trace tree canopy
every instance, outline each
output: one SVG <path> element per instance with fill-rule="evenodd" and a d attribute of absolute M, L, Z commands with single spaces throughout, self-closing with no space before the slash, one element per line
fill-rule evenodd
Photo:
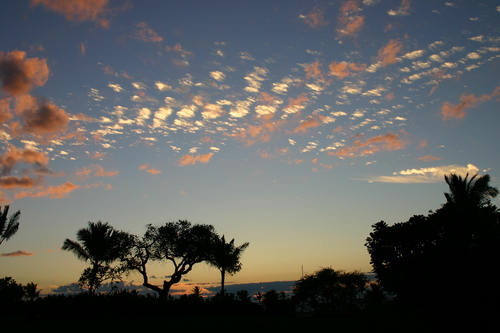
<path fill-rule="evenodd" d="M 10 206 L 5 204 L 3 211 L 0 205 L 0 244 L 4 242 L 9 240 L 18 230 L 19 226 L 19 218 L 21 214 L 19 210 L 15 213 L 10 216 L 8 214 Z"/>
<path fill-rule="evenodd" d="M 366 277 L 363 273 L 356 271 L 348 272 L 341 270 L 335 270 L 331 268 L 322 268 L 314 273 L 305 276 L 295 283 L 293 291 L 297 301 L 303 302 L 309 306 L 319 315 L 337 315 L 360 308 L 359 302 L 368 281 Z"/>
<path fill-rule="evenodd" d="M 492 288 L 486 283 L 487 276 L 498 276 L 500 272 L 500 212 L 489 200 L 498 194 L 498 190 L 489 185 L 490 176 L 474 176 L 470 178 L 451 174 L 444 178 L 450 190 L 445 196 L 447 202 L 439 209 L 426 215 L 412 216 L 408 221 L 397 223 L 391 226 L 383 221 L 374 224 L 373 229 L 365 244 L 370 255 L 373 269 L 382 286 L 388 291 L 396 294 L 399 301 L 409 304 L 434 304 L 438 306 L 448 307 L 458 304 L 486 304 L 488 299 L 500 296 L 499 288 Z"/>
<path fill-rule="evenodd" d="M 88 222 L 88 227 L 78 230 L 77 235 L 77 241 L 66 239 L 63 244 L 62 249 L 73 253 L 79 259 L 90 263 L 91 267 L 85 269 L 80 277 L 79 282 L 81 287 L 87 289 L 92 294 L 106 280 L 116 280 L 120 278 L 121 270 L 119 267 L 112 267 L 111 264 L 120 258 L 123 251 L 127 249 L 132 239 L 127 233 L 114 229 L 110 224 L 99 222 Z"/>
<path fill-rule="evenodd" d="M 125 264 L 127 269 L 131 271 L 136 271 L 141 274 L 144 286 L 159 293 L 161 297 L 166 297 L 172 285 L 177 283 L 181 280 L 182 276 L 190 272 L 195 264 L 210 260 L 211 248 L 217 235 L 213 226 L 201 224 L 192 224 L 185 220 L 180 220 L 176 222 L 169 222 L 160 226 L 147 225 L 147 229 L 144 235 L 141 237 L 134 236 L 134 242 L 123 255 L 121 259 Z M 147 265 L 152 261 L 163 263 L 171 263 L 173 267 L 173 271 L 168 280 L 164 280 L 163 287 L 156 286 L 150 283 L 147 272 Z"/>

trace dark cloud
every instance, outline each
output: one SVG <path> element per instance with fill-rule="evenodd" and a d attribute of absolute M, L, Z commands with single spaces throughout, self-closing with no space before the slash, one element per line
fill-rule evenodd
<path fill-rule="evenodd" d="M 70 118 L 64 109 L 60 108 L 50 101 L 48 101 L 43 98 L 36 98 L 26 95 L 19 98 L 16 108 L 16 111 L 20 116 L 23 121 L 21 128 L 22 131 L 39 136 L 45 136 L 45 135 L 65 130 Z"/>
<path fill-rule="evenodd" d="M 17 50 L 8 53 L 0 52 L 0 79 L 2 82 L 2 89 L 12 95 L 17 95 L 29 92 L 35 86 L 43 86 L 48 79 L 50 73 L 47 63 L 45 59 L 31 58 L 26 59 L 26 52 Z"/>
<path fill-rule="evenodd" d="M 14 252 L 8 253 L 6 253 L 0 254 L 0 256 L 5 257 L 10 257 L 27 256 L 31 256 L 36 254 L 34 253 L 19 250 Z"/>

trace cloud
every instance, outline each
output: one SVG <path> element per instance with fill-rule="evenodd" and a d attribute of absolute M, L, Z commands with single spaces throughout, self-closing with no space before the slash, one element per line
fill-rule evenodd
<path fill-rule="evenodd" d="M 307 98 L 307 93 L 302 93 L 296 98 L 289 98 L 289 102 L 287 106 L 283 108 L 283 111 L 288 114 L 293 114 L 298 112 L 306 107 L 306 104 L 309 100 L 308 96 Z"/>
<path fill-rule="evenodd" d="M 377 176 L 358 180 L 366 180 L 372 182 L 399 183 L 436 183 L 443 182 L 444 178 L 444 175 L 448 175 L 452 173 L 464 176 L 468 173 L 471 174 L 475 174 L 480 170 L 472 164 L 468 164 L 467 166 L 451 165 L 428 168 L 410 169 L 394 172 L 392 176 Z"/>
<path fill-rule="evenodd" d="M 427 156 L 423 156 L 419 158 L 418 159 L 418 160 L 422 160 L 426 162 L 437 161 L 435 160 L 440 160 L 441 158 L 430 155 L 425 155 Z"/>
<path fill-rule="evenodd" d="M 401 51 L 402 47 L 402 45 L 400 41 L 396 40 L 390 40 L 387 45 L 381 48 L 378 52 L 378 59 L 381 63 L 383 67 L 384 66 L 397 63 L 397 59 L 396 55 Z"/>
<path fill-rule="evenodd" d="M 400 7 L 396 10 L 389 10 L 388 13 L 389 15 L 394 16 L 400 16 L 409 15 L 409 11 L 411 3 L 411 0 L 402 0 Z"/>
<path fill-rule="evenodd" d="M 196 155 L 189 155 L 189 154 L 182 156 L 178 163 L 179 166 L 193 165 L 197 163 L 208 163 L 211 159 L 213 155 L 213 153 L 206 153 L 208 154 Z"/>
<path fill-rule="evenodd" d="M 408 142 L 403 138 L 402 139 L 402 134 L 407 134 L 402 130 L 400 134 L 391 132 L 387 133 L 387 134 L 371 137 L 363 141 L 361 140 L 356 140 L 351 146 L 328 152 L 327 154 L 342 157 L 355 157 L 369 155 L 373 154 L 378 151 L 385 150 L 389 151 L 402 149 L 406 146 Z"/>
<path fill-rule="evenodd" d="M 102 166 L 98 164 L 94 164 L 89 167 L 84 167 L 80 169 L 78 169 L 75 173 L 75 177 L 76 175 L 77 179 L 81 180 L 93 177 L 110 177 L 115 176 L 119 174 L 119 171 L 114 170 L 110 171 L 105 171 Z"/>
<path fill-rule="evenodd" d="M 162 37 L 156 33 L 153 29 L 149 27 L 149 25 L 143 22 L 140 22 L 135 24 L 136 27 L 138 27 L 138 31 L 133 36 L 133 38 L 146 42 L 149 42 L 154 43 L 163 41 L 163 37 Z"/>
<path fill-rule="evenodd" d="M 315 79 L 320 81 L 324 81 L 324 76 L 321 69 L 322 64 L 318 61 L 316 61 L 312 63 L 305 66 L 304 69 L 306 76 L 305 74 L 306 79 Z"/>
<path fill-rule="evenodd" d="M 48 163 L 48 159 L 46 155 L 37 151 L 30 149 L 17 149 L 15 146 L 11 145 L 7 149 L 7 151 L 2 155 L 4 156 L 0 155 L 0 176 L 4 176 L 9 175 L 14 167 L 20 162 L 33 165 L 35 169 L 40 169 L 41 167 L 45 167 Z"/>
<path fill-rule="evenodd" d="M 333 61 L 329 66 L 330 71 L 330 75 L 332 75 L 338 77 L 339 79 L 343 79 L 351 75 L 354 71 L 358 71 L 365 70 L 367 66 L 365 65 L 367 64 L 358 64 L 345 62 L 341 62 Z"/>
<path fill-rule="evenodd" d="M 315 29 L 328 25 L 330 23 L 325 19 L 324 14 L 325 14 L 324 9 L 321 8 L 317 6 L 306 15 L 301 17 L 305 18 L 304 19 L 306 24 Z"/>
<path fill-rule="evenodd" d="M 162 171 L 154 169 L 148 169 L 149 164 L 142 164 L 144 165 L 140 165 L 138 169 L 140 170 L 144 170 L 144 171 L 149 173 L 152 174 L 156 175 L 157 174 L 161 174 L 162 172 Z"/>
<path fill-rule="evenodd" d="M 35 253 L 24 251 L 19 250 L 14 252 L 8 253 L 4 253 L 0 254 L 1 257 L 13 257 L 26 256 L 30 256 L 35 255 Z"/>
<path fill-rule="evenodd" d="M 321 126 L 323 122 L 321 121 L 321 117 L 315 117 L 313 116 L 308 119 L 303 121 L 300 125 L 293 130 L 293 133 L 305 133 L 311 128 L 315 128 Z"/>
<path fill-rule="evenodd" d="M 340 10 L 340 14 L 338 18 L 338 25 L 337 32 L 340 37 L 347 36 L 353 36 L 363 28 L 364 24 L 364 17 L 357 14 L 361 9 L 359 5 L 359 1 L 353 0 L 348 0 L 342 4 Z"/>
<path fill-rule="evenodd" d="M 17 50 L 8 53 L 0 52 L 0 79 L 2 82 L 2 89 L 12 95 L 19 95 L 31 91 L 34 86 L 43 86 L 48 79 L 50 73 L 46 59 L 32 58 L 26 59 L 26 52 Z"/>
<path fill-rule="evenodd" d="M 29 95 L 22 95 L 17 98 L 16 113 L 18 113 L 23 122 L 20 131 L 39 136 L 43 136 L 65 130 L 70 118 L 64 109 L 57 107 L 52 101 L 48 101 L 41 97 L 40 98 L 36 98 Z"/>
<path fill-rule="evenodd" d="M 125 10 L 131 7 L 127 1 L 121 8 L 109 8 L 108 6 L 109 0 L 74 0 L 70 1 L 62 0 L 31 0 L 31 5 L 34 6 L 40 4 L 46 8 L 64 16 L 65 19 L 72 22 L 79 22 L 92 21 L 98 23 L 104 28 L 109 28 L 109 18 L 105 18 L 116 11 Z"/>
<path fill-rule="evenodd" d="M 15 199 L 20 199 L 26 197 L 48 197 L 52 199 L 57 199 L 66 197 L 73 191 L 81 187 L 70 182 L 65 182 L 64 184 L 56 186 L 39 187 L 36 189 L 29 191 L 23 191 L 15 194 Z"/>
<path fill-rule="evenodd" d="M 465 110 L 475 107 L 481 104 L 486 101 L 491 100 L 493 97 L 500 96 L 500 87 L 496 87 L 491 95 L 485 94 L 479 97 L 475 97 L 474 94 L 463 94 L 460 98 L 460 102 L 456 105 L 449 102 L 444 102 L 441 108 L 441 112 L 442 120 L 446 121 L 454 119 L 460 119 L 464 118 L 466 113 Z"/>
<path fill-rule="evenodd" d="M 32 178 L 25 176 L 20 177 L 14 176 L 6 176 L 0 178 L 0 188 L 11 188 L 22 187 L 27 188 L 40 185 L 41 181 L 42 181 L 42 177 L 38 176 L 37 178 Z"/>
<path fill-rule="evenodd" d="M 31 5 L 34 6 L 40 4 L 48 9 L 63 15 L 68 21 L 77 22 L 93 21 L 99 23 L 104 28 L 109 27 L 109 20 L 104 17 L 107 14 L 111 12 L 107 7 L 109 0 L 70 0 L 72 1 L 64 0 L 31 0 Z"/>

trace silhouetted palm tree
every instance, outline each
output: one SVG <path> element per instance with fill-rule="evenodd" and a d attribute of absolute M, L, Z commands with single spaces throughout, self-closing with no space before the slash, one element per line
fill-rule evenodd
<path fill-rule="evenodd" d="M 469 174 L 467 173 L 465 177 L 454 174 L 450 174 L 449 176 L 445 176 L 445 180 L 449 187 L 451 193 L 446 193 L 444 194 L 447 200 L 447 204 L 459 207 L 468 208 L 480 208 L 490 203 L 489 199 L 498 196 L 499 190 L 489 185 L 490 177 L 489 175 L 479 176 L 477 174 L 468 179 Z"/>
<path fill-rule="evenodd" d="M 115 277 L 118 272 L 109 265 L 119 258 L 121 251 L 126 248 L 125 244 L 128 234 L 118 231 L 108 224 L 108 223 L 96 222 L 89 222 L 87 228 L 81 229 L 77 232 L 77 241 L 66 239 L 63 244 L 62 249 L 73 253 L 81 260 L 90 262 L 91 267 L 84 270 L 80 279 L 80 284 L 88 287 L 91 294 L 93 294 L 103 281 Z"/>
<path fill-rule="evenodd" d="M 5 205 L 3 210 L 3 212 L 0 205 L 0 245 L 4 241 L 8 240 L 17 232 L 19 227 L 20 210 L 8 217 L 9 205 Z"/>
<path fill-rule="evenodd" d="M 244 250 L 249 246 L 248 242 L 236 247 L 234 244 L 234 238 L 228 243 L 226 243 L 224 235 L 221 238 L 217 237 L 215 238 L 209 263 L 220 271 L 221 275 L 221 298 L 225 297 L 224 296 L 224 292 L 225 276 L 227 274 L 232 275 L 236 273 L 241 270 L 242 266 L 240 258 Z"/>
<path fill-rule="evenodd" d="M 37 289 L 37 284 L 31 282 L 24 286 L 25 296 L 31 300 L 29 301 L 33 301 L 37 298 L 38 298 L 41 291 Z"/>

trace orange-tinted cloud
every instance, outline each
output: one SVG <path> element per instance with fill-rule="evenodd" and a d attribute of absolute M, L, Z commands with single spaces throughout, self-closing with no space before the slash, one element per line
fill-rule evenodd
<path fill-rule="evenodd" d="M 26 52 L 17 50 L 8 53 L 0 52 L 0 79 L 2 83 L 2 89 L 12 95 L 18 95 L 29 92 L 35 86 L 43 86 L 48 79 L 50 71 L 49 70 L 46 59 L 32 58 L 26 59 Z"/>
<path fill-rule="evenodd" d="M 308 96 L 307 98 L 307 93 L 301 93 L 300 95 L 295 98 L 289 98 L 289 101 L 287 106 L 283 108 L 283 111 L 287 113 L 295 113 L 301 110 L 305 107 L 305 105 L 309 100 Z"/>
<path fill-rule="evenodd" d="M 384 66 L 397 63 L 397 59 L 396 55 L 400 52 L 403 46 L 401 42 L 397 40 L 390 40 L 387 45 L 381 48 L 378 52 L 378 59 L 381 63 Z"/>
<path fill-rule="evenodd" d="M 105 28 L 109 27 L 109 20 L 105 18 L 105 15 L 109 13 L 109 9 L 107 7 L 109 0 L 31 0 L 32 7 L 40 4 L 48 9 L 63 15 L 68 21 L 76 22 L 93 21 L 98 22 L 101 26 Z"/>
<path fill-rule="evenodd" d="M 443 121 L 446 121 L 454 119 L 461 119 L 465 117 L 465 110 L 475 107 L 484 102 L 492 99 L 493 97 L 500 96 L 500 87 L 497 87 L 490 95 L 486 94 L 479 97 L 475 97 L 473 93 L 468 95 L 464 94 L 460 97 L 460 102 L 456 105 L 449 102 L 444 102 L 441 108 L 441 113 Z"/>
<path fill-rule="evenodd" d="M 313 79 L 317 80 L 324 81 L 324 77 L 323 73 L 321 69 L 322 64 L 318 61 L 316 61 L 312 63 L 305 66 L 304 70 L 306 73 L 306 79 Z"/>
<path fill-rule="evenodd" d="M 110 177 L 115 176 L 119 174 L 119 171 L 114 170 L 112 171 L 105 171 L 102 166 L 98 164 L 94 164 L 89 167 L 84 167 L 80 169 L 79 169 L 75 172 L 75 176 L 79 179 L 86 179 L 92 177 Z"/>
<path fill-rule="evenodd" d="M 144 165 L 140 165 L 138 169 L 140 170 L 144 170 L 149 173 L 152 174 L 161 174 L 162 172 L 162 171 L 154 169 L 148 169 L 148 164 L 142 164 Z"/>
<path fill-rule="evenodd" d="M 58 107 L 51 101 L 47 101 L 43 98 L 36 98 L 29 95 L 22 95 L 17 98 L 16 113 L 21 117 L 22 124 L 19 130 L 39 136 L 43 136 L 65 130 L 70 118 L 66 111 Z"/>
<path fill-rule="evenodd" d="M 321 8 L 316 6 L 312 11 L 308 13 L 305 19 L 305 23 L 309 25 L 311 27 L 315 29 L 328 25 L 330 23 L 325 19 L 324 14 L 325 14 L 324 9 Z"/>
<path fill-rule="evenodd" d="M 11 257 L 26 256 L 30 256 L 35 255 L 35 253 L 24 251 L 19 250 L 14 252 L 8 253 L 4 253 L 0 254 L 1 257 Z"/>
<path fill-rule="evenodd" d="M 419 158 L 418 159 L 418 160 L 422 160 L 426 162 L 437 161 L 435 160 L 440 160 L 441 158 L 430 155 L 425 155 L 427 156 L 423 156 Z"/>
<path fill-rule="evenodd" d="M 402 2 L 400 6 L 397 10 L 391 10 L 387 13 L 390 15 L 394 16 L 405 15 L 409 15 L 409 11 L 411 3 L 411 0 L 402 0 Z"/>
<path fill-rule="evenodd" d="M 307 133 L 308 129 L 318 127 L 322 125 L 321 117 L 310 117 L 309 119 L 304 121 L 297 127 L 293 130 L 293 133 Z"/>
<path fill-rule="evenodd" d="M 351 75 L 354 71 L 358 71 L 365 70 L 367 66 L 365 65 L 367 64 L 361 64 L 333 61 L 329 66 L 330 71 L 330 75 L 336 76 L 340 79 L 344 79 L 346 77 Z"/>
<path fill-rule="evenodd" d="M 137 33 L 133 36 L 133 38 L 141 40 L 145 42 L 159 42 L 163 41 L 163 38 L 159 35 L 151 28 L 150 29 L 149 25 L 143 22 L 142 22 L 134 24 L 138 27 L 138 29 Z"/>
<path fill-rule="evenodd" d="M 363 28 L 364 24 L 364 17 L 356 14 L 361 10 L 359 6 L 359 1 L 349 0 L 344 2 L 340 9 L 340 14 L 338 18 L 338 25 L 337 32 L 340 37 L 347 36 L 353 36 Z"/>
<path fill-rule="evenodd" d="M 182 156 L 178 163 L 179 166 L 193 165 L 197 163 L 208 163 L 211 159 L 213 155 L 213 153 L 207 153 L 209 154 L 193 155 L 189 155 L 189 154 Z"/>
<path fill-rule="evenodd" d="M 4 123 L 10 121 L 13 117 L 12 111 L 10 106 L 11 102 L 11 98 L 6 98 L 4 99 L 0 99 L 0 123 Z"/>
<path fill-rule="evenodd" d="M 70 182 L 65 182 L 64 184 L 56 186 L 39 187 L 35 190 L 29 191 L 23 191 L 15 194 L 15 199 L 20 199 L 26 197 L 48 197 L 52 199 L 57 199 L 66 197 L 73 191 L 81 187 Z"/>
<path fill-rule="evenodd" d="M 16 165 L 20 162 L 31 164 L 35 166 L 35 168 L 45 167 L 48 163 L 48 158 L 42 153 L 38 152 L 34 150 L 26 149 L 20 150 L 11 144 L 3 155 L 4 156 L 0 155 L 0 176 L 5 176 L 9 174 Z"/>
<path fill-rule="evenodd" d="M 275 101 L 276 98 L 272 95 L 268 93 L 264 92 L 260 92 L 258 97 L 258 101 L 262 104 L 267 105 L 272 105 Z"/>
<path fill-rule="evenodd" d="M 403 149 L 407 145 L 407 141 L 403 138 L 401 134 L 406 134 L 403 130 L 400 134 L 390 132 L 386 134 L 368 138 L 364 141 L 360 140 L 356 140 L 350 147 L 346 147 L 338 150 L 329 152 L 329 155 L 344 157 L 353 157 L 369 155 L 373 154 L 378 151 L 383 150 L 396 150 Z"/>
<path fill-rule="evenodd" d="M 42 177 L 40 175 L 36 178 L 32 178 L 25 176 L 21 177 L 13 176 L 6 176 L 0 178 L 0 188 L 11 188 L 22 187 L 27 188 L 36 186 L 40 185 L 42 181 Z"/>
<path fill-rule="evenodd" d="M 260 119 L 263 121 L 260 125 L 250 125 L 246 128 L 232 134 L 231 136 L 245 143 L 246 146 L 251 146 L 256 143 L 261 143 L 268 142 L 271 138 L 271 134 L 275 132 L 281 128 L 286 122 L 286 120 L 274 121 L 270 121 L 270 119 L 264 117 Z"/>

